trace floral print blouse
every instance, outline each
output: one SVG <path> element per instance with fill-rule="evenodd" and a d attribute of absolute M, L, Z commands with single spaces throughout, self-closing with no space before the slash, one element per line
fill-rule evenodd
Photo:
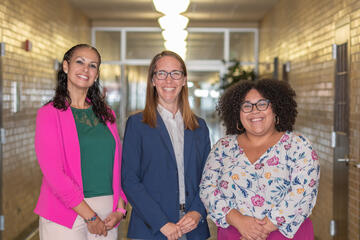
<path fill-rule="evenodd" d="M 310 142 L 303 136 L 292 132 L 286 132 L 276 144 L 271 147 L 255 162 L 251 164 L 243 150 L 238 144 L 236 135 L 229 135 L 219 140 L 213 147 L 206 163 L 200 185 L 200 196 L 212 220 L 219 226 L 225 228 L 229 226 L 225 218 L 226 214 L 232 209 L 236 209 L 244 215 L 262 219 L 267 216 L 272 223 L 277 226 L 279 230 L 285 237 L 292 238 L 302 223 L 310 214 L 315 204 L 318 191 L 320 168 L 317 154 L 313 149 Z"/>

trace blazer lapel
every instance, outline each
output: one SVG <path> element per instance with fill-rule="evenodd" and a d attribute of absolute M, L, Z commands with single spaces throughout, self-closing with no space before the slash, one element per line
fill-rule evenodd
<path fill-rule="evenodd" d="M 194 133 L 193 131 L 189 129 L 185 129 L 184 132 L 184 173 L 186 177 L 186 169 L 189 167 L 191 159 L 191 154 L 193 145 Z"/>
<path fill-rule="evenodd" d="M 157 124 L 156 128 L 159 132 L 161 136 L 161 138 L 164 144 L 168 150 L 173 161 L 172 161 L 175 165 L 176 167 L 176 160 L 174 151 L 170 137 L 165 125 L 159 113 L 157 111 Z"/>
<path fill-rule="evenodd" d="M 80 146 L 75 122 L 70 106 L 66 111 L 58 110 L 60 120 L 63 137 L 63 141 L 65 154 L 67 161 L 71 166 L 72 172 L 77 181 L 81 188 L 82 188 L 81 161 Z"/>

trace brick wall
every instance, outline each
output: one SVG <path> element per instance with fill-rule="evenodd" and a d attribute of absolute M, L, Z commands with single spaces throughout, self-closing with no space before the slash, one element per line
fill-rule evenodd
<path fill-rule="evenodd" d="M 360 2 L 353 0 L 280 0 L 276 6 L 265 16 L 260 25 L 260 47 L 259 56 L 260 64 L 259 71 L 262 76 L 271 76 L 273 57 L 279 57 L 279 78 L 282 79 L 281 72 L 281 65 L 290 60 L 291 70 L 288 74 L 289 81 L 297 93 L 298 109 L 299 113 L 296 123 L 296 130 L 305 134 L 313 143 L 319 154 L 321 165 L 321 177 L 318 201 L 312 216 L 315 228 L 316 239 L 331 239 L 329 228 L 329 223 L 333 216 L 333 150 L 331 146 L 331 134 L 333 127 L 334 83 L 335 62 L 332 58 L 332 46 L 335 42 L 336 24 L 344 18 L 348 18 L 350 25 L 349 43 L 350 51 L 350 139 L 350 157 L 356 161 L 360 159 L 360 95 L 359 91 L 360 65 Z M 348 239 L 359 239 L 360 213 L 359 197 L 360 197 L 359 170 L 352 165 L 349 169 L 349 198 Z"/>
<path fill-rule="evenodd" d="M 70 47 L 80 42 L 90 43 L 90 21 L 79 11 L 73 8 L 67 1 L 47 0 L 1 0 L 0 5 L 0 41 L 6 43 L 6 55 L 1 57 L 3 96 L 3 127 L 6 131 L 6 142 L 3 146 L 2 201 L 2 207 L 5 218 L 5 229 L 1 239 L 22 239 L 37 223 L 37 217 L 33 212 L 38 195 L 41 181 L 41 175 L 34 152 L 33 141 L 34 136 L 36 111 L 42 104 L 52 96 L 55 83 L 54 59 L 58 59 L 60 61 L 65 51 Z M 11 87 L 15 81 L 18 85 L 20 105 L 19 111 L 15 113 L 10 112 L 13 99 L 11 92 Z M 32 41 L 32 51 L 26 52 L 23 47 L 25 39 Z"/>

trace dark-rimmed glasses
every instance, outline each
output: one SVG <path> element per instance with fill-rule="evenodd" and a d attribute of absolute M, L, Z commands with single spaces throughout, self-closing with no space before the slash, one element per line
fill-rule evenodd
<path fill-rule="evenodd" d="M 184 72 L 179 70 L 175 70 L 170 72 L 163 71 L 165 70 L 162 70 L 154 72 L 154 74 L 158 80 L 164 80 L 168 77 L 169 73 L 171 77 L 173 80 L 178 80 L 182 79 L 182 78 L 184 74 Z"/>
<path fill-rule="evenodd" d="M 255 106 L 258 111 L 264 111 L 268 108 L 270 101 L 267 99 L 261 99 L 255 103 L 252 103 L 248 101 L 243 102 L 241 105 L 241 111 L 245 113 L 249 113 L 253 111 L 253 107 Z"/>

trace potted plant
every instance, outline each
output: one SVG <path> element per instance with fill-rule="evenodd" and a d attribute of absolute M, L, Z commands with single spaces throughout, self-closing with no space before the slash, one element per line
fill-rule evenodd
<path fill-rule="evenodd" d="M 228 73 L 227 73 L 221 77 L 220 82 L 220 88 L 225 90 L 227 88 L 240 81 L 245 80 L 249 80 L 254 81 L 256 77 L 255 71 L 254 70 L 248 71 L 244 70 L 240 64 L 240 60 L 233 60 L 229 61 L 234 64 L 228 67 Z"/>

